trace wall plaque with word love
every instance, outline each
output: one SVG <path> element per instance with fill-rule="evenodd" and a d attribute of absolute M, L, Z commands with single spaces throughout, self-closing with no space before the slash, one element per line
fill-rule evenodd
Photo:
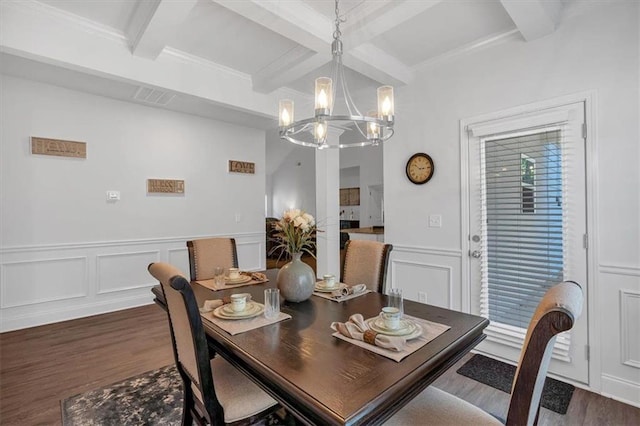
<path fill-rule="evenodd" d="M 147 193 L 167 193 L 184 194 L 184 180 L 157 179 L 147 179 Z"/>
<path fill-rule="evenodd" d="M 81 142 L 35 137 L 31 137 L 31 150 L 32 154 L 67 157 L 80 158 L 86 158 L 86 142 Z"/>
<path fill-rule="evenodd" d="M 255 174 L 255 163 L 251 162 L 245 162 L 233 160 L 229 160 L 229 172 Z"/>

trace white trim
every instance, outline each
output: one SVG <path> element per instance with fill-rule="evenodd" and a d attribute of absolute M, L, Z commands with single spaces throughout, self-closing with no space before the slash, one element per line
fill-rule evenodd
<path fill-rule="evenodd" d="M 640 369 L 640 359 L 632 359 L 630 352 L 630 344 L 629 342 L 631 338 L 630 331 L 630 322 L 628 318 L 628 312 L 625 301 L 632 298 L 640 299 L 640 291 L 636 291 L 625 289 L 619 289 L 620 296 L 619 300 L 620 320 L 620 360 L 622 364 L 639 369 Z"/>
<path fill-rule="evenodd" d="M 100 23 L 83 17 L 53 6 L 34 0 L 8 0 L 2 2 L 3 7 L 12 7 L 18 10 L 35 12 L 61 21 L 65 21 L 66 24 L 71 24 L 80 29 L 88 33 L 98 35 L 106 39 L 119 42 L 129 48 L 129 42 L 124 32 L 112 27 Z"/>
<path fill-rule="evenodd" d="M 619 265 L 607 264 L 599 264 L 599 272 L 605 274 L 623 275 L 627 276 L 640 277 L 640 267 L 634 266 Z"/>
<path fill-rule="evenodd" d="M 640 401 L 637 396 L 640 395 L 640 384 L 635 382 L 628 381 L 617 377 L 606 374 L 601 375 L 602 388 L 601 395 L 624 403 L 633 406 L 640 408 Z"/>
<path fill-rule="evenodd" d="M 459 128 L 461 160 L 461 245 L 463 253 L 469 252 L 469 216 L 470 216 L 468 179 L 469 157 L 469 136 L 467 129 L 474 124 L 525 114 L 531 111 L 548 109 L 581 102 L 585 102 L 585 122 L 588 131 L 585 142 L 586 176 L 587 243 L 589 248 L 587 252 L 587 306 L 582 315 L 587 315 L 588 338 L 589 344 L 592 348 L 588 365 L 589 387 L 599 392 L 601 385 L 601 353 L 594 348 L 600 348 L 600 312 L 597 308 L 595 295 L 598 295 L 598 280 L 597 271 L 599 263 L 598 197 L 597 128 L 597 91 L 590 90 L 530 103 L 472 117 L 461 119 Z M 471 302 L 470 273 L 469 256 L 461 264 L 462 289 L 462 307 L 465 312 L 470 312 Z"/>
<path fill-rule="evenodd" d="M 166 46 L 163 49 L 159 56 L 165 56 L 169 59 L 178 60 L 183 63 L 192 64 L 200 66 L 231 75 L 249 82 L 253 81 L 251 75 L 223 65 L 214 62 L 205 58 L 188 53 L 178 49 Z"/>
<path fill-rule="evenodd" d="M 185 243 L 189 240 L 208 238 L 246 238 L 257 237 L 264 238 L 265 231 L 259 232 L 249 232 L 230 234 L 199 235 L 193 236 L 140 239 L 103 241 L 76 243 L 43 244 L 39 245 L 12 246 L 0 248 L 0 255 L 5 255 L 10 253 L 33 252 L 49 250 L 79 249 L 90 248 L 113 247 L 131 245 L 176 243 Z"/>
<path fill-rule="evenodd" d="M 432 247 L 423 247 L 415 246 L 399 245 L 393 244 L 393 252 L 405 252 L 425 254 L 432 255 L 459 258 L 463 256 L 461 250 L 453 249 L 444 249 Z"/>

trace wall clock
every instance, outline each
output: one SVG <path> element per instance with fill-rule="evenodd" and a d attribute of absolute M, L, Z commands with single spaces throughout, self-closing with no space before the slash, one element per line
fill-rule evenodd
<path fill-rule="evenodd" d="M 406 168 L 406 175 L 411 182 L 415 184 L 423 184 L 429 181 L 432 177 L 434 173 L 434 164 L 432 158 L 428 155 L 424 153 L 416 153 L 407 161 Z"/>

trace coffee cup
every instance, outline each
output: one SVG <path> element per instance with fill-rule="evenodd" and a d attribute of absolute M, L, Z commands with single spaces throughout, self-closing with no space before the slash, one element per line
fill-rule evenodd
<path fill-rule="evenodd" d="M 230 296 L 231 302 L 231 307 L 233 312 L 241 312 L 245 310 L 246 308 L 247 299 L 247 295 L 246 293 L 243 293 L 239 294 L 233 294 Z"/>
<path fill-rule="evenodd" d="M 395 307 L 383 307 L 380 316 L 383 322 L 384 327 L 390 330 L 395 330 L 399 328 L 400 324 L 401 313 L 399 309 Z"/>
<path fill-rule="evenodd" d="M 233 280 L 239 279 L 240 277 L 240 272 L 238 268 L 229 268 L 229 278 Z"/>
<path fill-rule="evenodd" d="M 322 276 L 324 281 L 325 287 L 330 288 L 334 288 L 337 284 L 335 277 L 333 274 L 326 274 Z"/>

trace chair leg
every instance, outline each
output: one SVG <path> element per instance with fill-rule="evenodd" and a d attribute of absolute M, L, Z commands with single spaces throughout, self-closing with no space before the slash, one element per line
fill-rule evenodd
<path fill-rule="evenodd" d="M 193 414 L 192 410 L 195 408 L 195 404 L 192 389 L 186 384 L 188 383 L 183 382 L 183 400 L 182 425 L 185 426 L 192 426 L 193 422 Z"/>

